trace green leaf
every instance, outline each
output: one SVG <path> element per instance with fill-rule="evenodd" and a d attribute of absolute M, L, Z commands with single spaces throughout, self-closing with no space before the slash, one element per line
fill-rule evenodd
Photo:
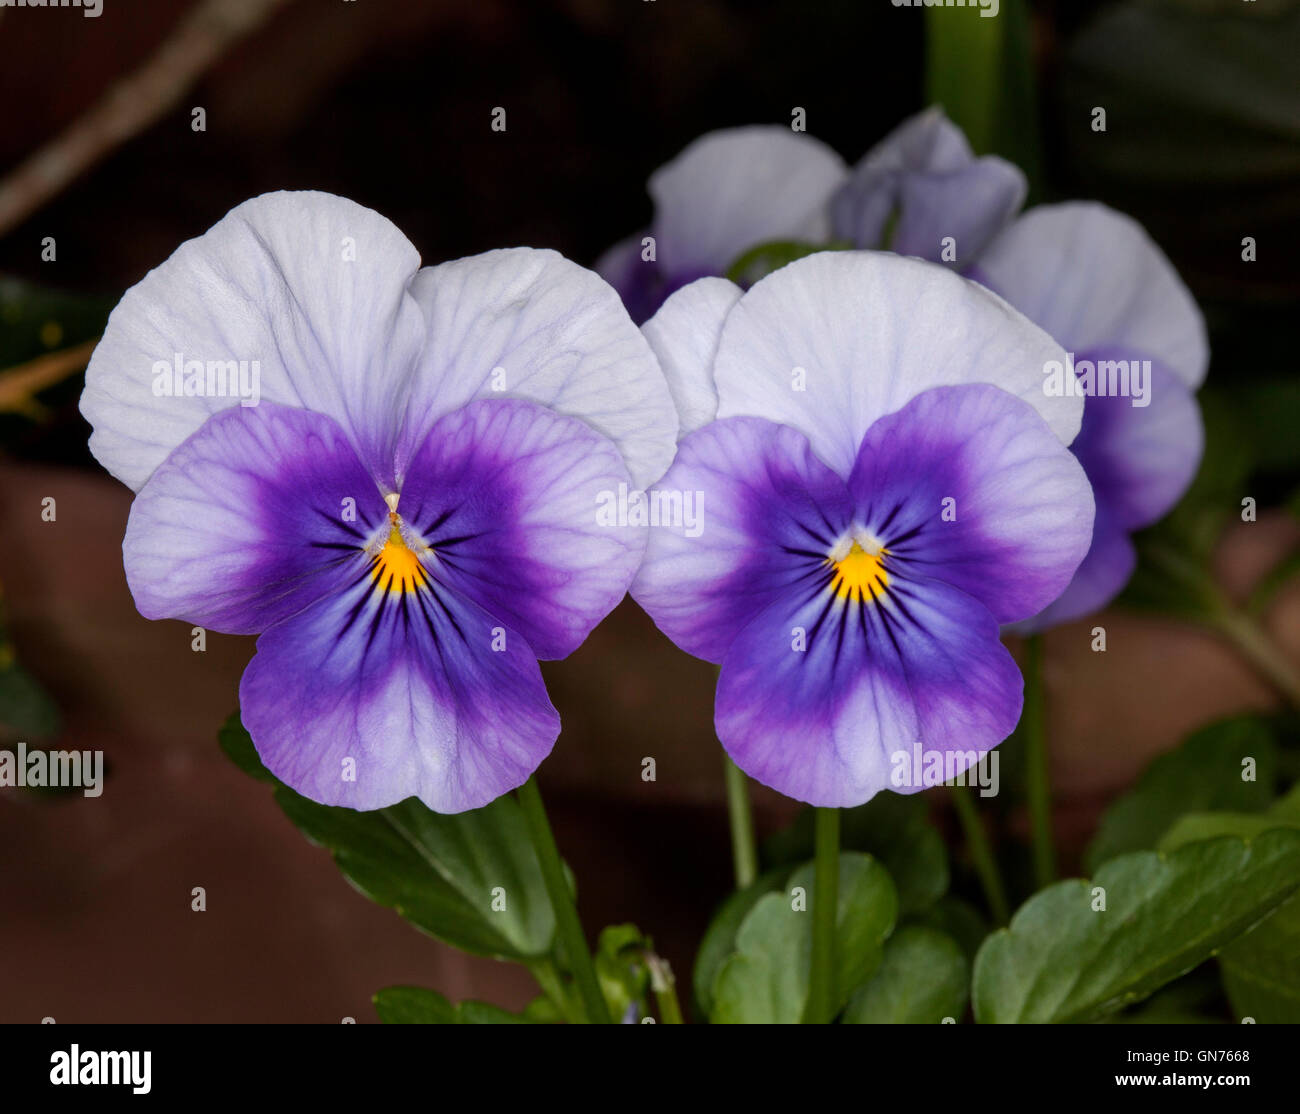
<path fill-rule="evenodd" d="M 1090 871 L 1118 854 L 1155 848 L 1166 831 L 1183 814 L 1194 811 L 1225 809 L 1245 812 L 1264 811 L 1275 796 L 1277 751 L 1269 726 L 1255 717 L 1240 717 L 1215 724 L 1193 734 L 1178 748 L 1156 758 L 1144 771 L 1134 788 L 1107 809 L 1085 857 L 1085 868 Z M 1243 780 L 1243 760 L 1254 759 L 1254 780 Z"/>
<path fill-rule="evenodd" d="M 436 991 L 412 986 L 394 986 L 382 989 L 373 996 L 373 1002 L 381 1022 L 388 1024 L 456 1024 L 456 1006 Z"/>
<path fill-rule="evenodd" d="M 1172 851 L 1188 844 L 1227 835 L 1250 840 L 1265 832 L 1280 828 L 1300 828 L 1300 785 L 1296 785 L 1287 795 L 1279 799 L 1265 812 L 1257 814 L 1251 813 L 1210 812 L 1190 813 L 1180 818 L 1160 840 L 1159 850 Z"/>
<path fill-rule="evenodd" d="M 790 867 L 779 867 L 763 874 L 744 890 L 734 892 L 727 897 L 713 917 L 701 941 L 694 965 L 692 983 L 696 1002 L 703 1017 L 713 1014 L 713 988 L 719 971 L 728 957 L 736 951 L 736 937 L 743 921 L 763 896 L 783 889 L 783 883 L 790 873 Z"/>
<path fill-rule="evenodd" d="M 365 812 L 318 804 L 281 785 L 262 766 L 246 733 L 235 718 L 225 724 L 220 737 L 222 748 L 247 772 L 275 784 L 275 802 L 307 838 L 331 851 L 340 870 L 360 892 L 380 904 L 390 907 L 422 930 L 464 951 L 503 959 L 524 960 L 551 952 L 556 921 L 518 802 L 507 794 L 483 808 L 453 815 L 435 814 L 414 797 L 384 809 Z"/>
<path fill-rule="evenodd" d="M 3 662 L 5 646 L 0 646 L 0 725 L 15 738 L 27 741 L 52 737 L 60 730 L 61 717 L 58 708 L 37 681 L 8 655 L 8 664 Z"/>
<path fill-rule="evenodd" d="M 844 1024 L 936 1024 L 949 1017 L 958 1022 L 965 1012 L 970 966 L 959 944 L 944 933 L 922 925 L 904 925 L 885 943 L 881 965 L 873 976 L 852 995 L 843 1017 Z"/>
<path fill-rule="evenodd" d="M 951 895 L 947 895 L 920 914 L 912 918 L 913 922 L 934 928 L 953 938 L 961 947 L 964 955 L 972 962 L 990 931 L 990 924 L 976 907 L 964 899 Z"/>
<path fill-rule="evenodd" d="M 742 922 L 736 938 L 737 951 L 725 960 L 715 979 L 713 1021 L 719 1023 L 798 1023 L 803 1017 L 809 990 L 815 867 L 810 862 L 790 876 L 786 892 L 762 895 Z M 897 912 L 897 895 L 886 870 L 870 856 L 846 851 L 840 855 L 834 978 L 835 1013 L 846 1003 L 852 992 L 874 972 L 881 960 L 883 942 L 892 930 Z"/>
<path fill-rule="evenodd" d="M 489 1003 L 469 1000 L 455 1005 L 437 991 L 411 986 L 396 986 L 380 990 L 372 1000 L 382 1023 L 389 1024 L 528 1024 L 531 1020 L 525 1016 L 516 1015 Z"/>
<path fill-rule="evenodd" d="M 1247 932 L 1224 947 L 1219 956 L 1224 988 L 1238 1017 L 1253 1017 L 1259 1023 L 1300 1023 L 1300 895 L 1293 896 Z M 1169 832 L 1164 844 L 1174 847 L 1222 833 L 1250 837 L 1275 828 L 1300 829 L 1300 786 L 1296 786 L 1264 815 L 1219 813 L 1194 814 L 1184 818 Z"/>
<path fill-rule="evenodd" d="M 1205 960 L 1287 899 L 1300 885 L 1300 832 L 1274 829 L 1249 842 L 1230 837 L 1192 843 L 1169 853 L 1139 852 L 1120 856 L 1102 866 L 1091 883 L 1080 879 L 1059 882 L 1035 895 L 1016 913 L 1010 926 L 989 936 L 975 962 L 972 997 L 978 1022 L 1078 1022 L 1095 1020 L 1142 998 Z M 1096 887 L 1104 891 L 1106 910 L 1093 911 Z"/>
<path fill-rule="evenodd" d="M 835 242 L 822 244 L 799 241 L 770 241 L 755 246 L 742 253 L 726 271 L 726 277 L 731 281 L 746 287 L 786 265 L 806 256 L 827 250 L 843 250 L 851 245 Z"/>
<path fill-rule="evenodd" d="M 868 853 L 886 867 L 897 888 L 900 916 L 917 913 L 937 901 L 947 890 L 950 881 L 948 856 L 942 837 L 928 821 L 928 806 L 923 796 L 898 794 L 883 790 L 864 805 L 841 811 L 841 847 Z M 802 862 L 813 855 L 813 810 L 807 809 L 800 813 L 792 825 L 764 841 L 764 860 L 776 863 Z"/>

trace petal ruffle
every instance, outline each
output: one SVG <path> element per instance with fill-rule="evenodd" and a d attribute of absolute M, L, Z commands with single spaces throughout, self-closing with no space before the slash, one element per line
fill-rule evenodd
<path fill-rule="evenodd" d="M 1033 405 L 1064 444 L 1077 434 L 1083 407 L 1082 397 L 1050 397 L 1044 390 L 1046 367 L 1066 360 L 1063 349 L 1031 321 L 979 285 L 929 263 L 878 252 L 824 252 L 795 261 L 759 281 L 742 296 L 725 320 L 715 362 L 719 418 L 752 415 L 791 426 L 807 435 L 817 456 L 843 477 L 849 475 L 863 437 L 873 423 L 931 387 L 986 381 Z"/>
<path fill-rule="evenodd" d="M 602 518 L 601 506 L 615 505 L 630 484 L 627 470 L 615 446 L 580 421 L 519 400 L 481 400 L 438 420 L 412 461 L 399 500 L 399 512 L 434 551 L 435 576 L 521 634 L 541 659 L 563 658 L 579 646 L 593 627 L 622 599 L 640 563 L 646 540 L 646 527 Z"/>
<path fill-rule="evenodd" d="M 999 640 L 997 622 L 979 602 L 942 582 L 892 579 L 889 592 L 870 602 L 836 597 L 829 587 L 773 603 L 742 632 L 725 656 L 719 680 L 715 720 L 719 740 L 744 772 L 783 794 L 821 807 L 850 807 L 864 803 L 883 788 L 909 793 L 929 786 L 921 777 L 929 753 L 943 752 L 954 775 L 966 769 L 1011 733 L 1021 713 L 1023 685 L 1018 668 Z"/>
<path fill-rule="evenodd" d="M 658 360 L 678 411 L 680 436 L 692 432 L 713 420 L 717 409 L 717 394 L 713 376 L 713 365 L 724 321 L 742 294 L 740 287 L 722 278 L 703 278 L 684 287 L 672 295 L 641 328 Z"/>
<path fill-rule="evenodd" d="M 235 407 L 214 415 L 155 471 L 133 502 L 123 547 L 127 579 L 139 611 L 148 618 L 181 618 L 217 631 L 245 634 L 261 632 L 346 582 L 367 541 L 384 522 L 388 510 L 376 483 L 359 461 L 342 429 L 327 416 L 264 402 L 256 408 Z"/>
<path fill-rule="evenodd" d="M 982 384 L 936 388 L 919 394 L 898 411 L 875 422 L 864 439 L 848 484 L 855 502 L 856 520 L 886 547 L 889 567 L 945 581 L 980 601 L 1002 623 L 1034 615 L 1062 593 L 1087 551 L 1092 533 L 1093 494 L 1083 468 L 1029 405 L 997 388 Z"/>
<path fill-rule="evenodd" d="M 424 322 L 406 287 L 420 263 L 415 249 L 389 221 L 369 209 L 321 192 L 281 192 L 255 198 L 235 208 L 205 234 L 187 242 L 126 293 L 112 315 L 87 370 L 80 410 L 94 428 L 90 448 L 106 469 L 137 492 L 170 452 L 214 414 L 241 402 L 228 380 L 230 362 L 246 364 L 240 390 L 251 391 L 253 362 L 257 362 L 260 399 L 325 414 L 339 423 L 372 475 L 387 481 L 411 373 L 424 340 Z M 154 393 L 175 381 L 164 369 L 198 360 L 204 365 L 200 377 L 182 376 L 181 396 Z M 186 378 L 205 392 L 186 394 Z"/>
<path fill-rule="evenodd" d="M 294 790 L 318 802 L 364 810 L 380 808 L 415 795 L 436 812 L 454 813 L 482 806 L 523 783 L 549 753 L 559 732 L 559 718 L 549 701 L 534 654 L 525 639 L 464 598 L 428 577 L 409 592 L 383 592 L 364 565 L 350 589 L 323 599 L 264 633 L 240 684 L 241 716 L 267 768 Z"/>

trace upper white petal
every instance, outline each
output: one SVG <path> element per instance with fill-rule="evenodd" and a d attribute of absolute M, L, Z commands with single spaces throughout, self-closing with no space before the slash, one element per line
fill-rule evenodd
<path fill-rule="evenodd" d="M 780 125 L 727 129 L 702 135 L 651 176 L 649 190 L 655 205 L 654 230 L 657 242 L 657 262 L 672 275 L 720 275 L 745 251 L 763 242 L 792 239 L 823 242 L 829 238 L 828 200 L 847 177 L 847 167 L 839 155 L 824 143 Z"/>
<path fill-rule="evenodd" d="M 713 377 L 713 365 L 725 318 L 743 294 L 741 288 L 724 278 L 703 278 L 682 288 L 669 297 L 660 310 L 642 326 L 643 332 L 658 359 L 679 415 L 679 437 L 691 432 L 714 420 L 717 409 L 717 394 Z"/>
<path fill-rule="evenodd" d="M 1075 202 L 1035 207 L 1022 215 L 993 241 L 976 262 L 978 272 L 1002 295 L 1074 353 L 1104 345 L 1133 348 L 1162 361 L 1192 390 L 1204 380 L 1209 357 L 1205 323 L 1194 299 L 1163 252 L 1136 220 L 1098 203 Z"/>
<path fill-rule="evenodd" d="M 80 410 L 93 427 L 90 449 L 107 470 L 137 491 L 172 450 L 215 412 L 240 402 L 233 396 L 160 396 L 154 393 L 154 366 L 182 361 L 249 361 L 258 361 L 260 398 L 325 414 L 339 422 L 371 470 L 381 470 L 397 435 L 409 377 L 424 339 L 423 321 L 406 285 L 420 264 L 417 252 L 396 227 L 379 214 L 345 199 L 314 191 L 265 194 L 239 205 L 203 235 L 185 243 L 122 297 L 88 366 Z"/>
<path fill-rule="evenodd" d="M 934 264 L 881 252 L 822 252 L 791 263 L 761 280 L 739 300 L 724 322 L 714 367 L 719 400 L 717 417 L 755 416 L 786 424 L 806 434 L 820 458 L 841 475 L 848 476 L 864 433 L 879 417 L 896 411 L 921 391 L 938 386 L 985 382 L 1006 390 L 1034 406 L 1064 444 L 1073 440 L 1081 423 L 1083 398 L 1047 396 L 1045 368 L 1065 361 L 1065 353 L 1051 337 L 993 293 Z"/>
<path fill-rule="evenodd" d="M 411 293 L 423 313 L 428 337 L 417 371 L 407 443 L 411 451 L 435 419 L 475 398 L 522 398 L 582 420 L 617 444 L 635 483 L 646 486 L 664 473 L 674 455 L 678 420 L 669 389 L 649 344 L 628 316 L 617 293 L 601 277 L 549 250 L 515 248 L 492 251 L 420 270 L 411 284 Z"/>

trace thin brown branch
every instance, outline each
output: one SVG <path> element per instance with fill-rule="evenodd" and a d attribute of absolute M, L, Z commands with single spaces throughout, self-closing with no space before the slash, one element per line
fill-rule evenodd
<path fill-rule="evenodd" d="M 0 372 L 0 413 L 7 412 L 31 414 L 35 405 L 35 395 L 85 367 L 98 342 L 96 338 L 71 347 L 46 354 L 25 363 Z"/>
<path fill-rule="evenodd" d="M 264 23 L 286 0 L 203 0 L 192 9 L 150 59 L 139 70 L 115 84 L 92 109 L 15 169 L 0 185 L 0 236 L 15 228 L 116 147 L 148 127 L 166 113 L 233 44 Z"/>

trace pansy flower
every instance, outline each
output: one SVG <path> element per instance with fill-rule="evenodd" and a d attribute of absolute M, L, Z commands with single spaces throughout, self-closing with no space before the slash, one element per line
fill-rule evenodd
<path fill-rule="evenodd" d="M 415 249 L 388 220 L 350 201 L 320 193 L 276 193 L 241 204 L 205 234 L 185 244 L 123 296 L 89 365 L 81 409 L 93 427 L 91 450 L 107 469 L 136 492 L 123 545 L 127 578 L 138 607 L 149 618 L 176 617 L 217 631 L 260 636 L 240 686 L 241 715 L 266 766 L 293 789 L 323 803 L 371 810 L 414 795 L 441 813 L 480 807 L 525 781 L 551 749 L 560 725 L 542 682 L 537 659 L 565 657 L 622 597 L 642 555 L 645 531 L 597 523 L 600 493 L 652 481 L 671 459 L 677 418 L 654 356 L 607 283 L 551 251 L 512 248 L 422 269 Z"/>
<path fill-rule="evenodd" d="M 973 260 L 1019 211 L 1028 190 L 1024 175 L 1015 165 L 995 156 L 975 157 L 963 133 L 936 105 L 906 120 L 861 159 L 830 203 L 834 237 L 862 248 L 886 248 L 898 253 L 963 266 Z"/>
<path fill-rule="evenodd" d="M 1072 358 L 1059 388 L 1080 392 L 1086 400 L 1080 434 L 1071 446 L 1091 481 L 1097 504 L 1091 549 L 1063 596 L 1017 629 L 1032 632 L 1093 613 L 1108 604 L 1128 582 L 1137 560 L 1130 534 L 1162 518 L 1180 498 L 1194 477 L 1203 451 L 1203 426 L 1195 392 L 1207 372 L 1208 350 L 1203 316 L 1170 262 L 1137 222 L 1098 203 L 1069 203 L 1031 208 L 998 236 L 967 273 L 1003 296 L 1060 342 Z"/>
<path fill-rule="evenodd" d="M 828 202 L 846 179 L 847 169 L 839 155 L 820 141 L 777 124 L 724 129 L 700 136 L 650 177 L 648 188 L 655 208 L 650 228 L 613 245 L 596 263 L 596 270 L 618 290 L 635 321 L 644 322 L 676 290 L 700 277 L 723 275 L 747 250 L 779 239 L 823 243 L 831 233 Z M 653 253 L 644 241 L 652 239 Z"/>
<path fill-rule="evenodd" d="M 999 625 L 1035 614 L 1062 592 L 1089 546 L 1094 502 L 1082 468 L 1065 446 L 1078 431 L 1083 399 L 1043 393 L 1043 367 L 1066 356 L 1047 334 L 986 289 L 932 264 L 882 252 L 816 253 L 774 272 L 743 293 L 721 279 L 705 279 L 674 294 L 645 328 L 685 407 L 678 453 L 656 493 L 691 495 L 703 512 L 702 530 L 664 521 L 654 528 L 632 594 L 678 647 L 721 666 L 714 715 L 719 740 L 745 773 L 789 796 L 820 806 L 856 806 L 885 788 L 922 789 L 920 780 L 899 781 L 900 757 L 937 754 L 957 773 L 1009 734 L 1020 716 L 1023 686 L 1019 670 L 999 639 Z"/>

